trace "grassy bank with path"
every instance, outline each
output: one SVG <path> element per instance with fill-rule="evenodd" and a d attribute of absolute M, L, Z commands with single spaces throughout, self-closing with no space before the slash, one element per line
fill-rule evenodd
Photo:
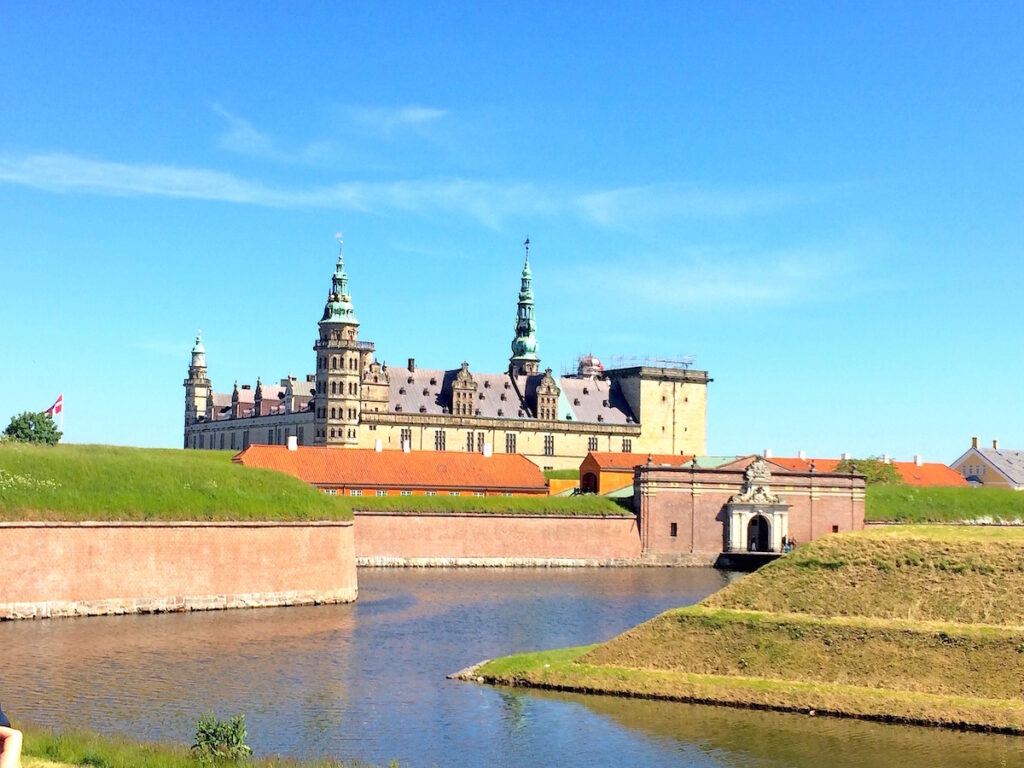
<path fill-rule="evenodd" d="M 1024 608 L 1019 599 L 1024 583 L 1024 534 L 1023 530 L 909 526 L 825 537 L 741 579 L 695 606 L 671 610 L 601 645 L 514 656 L 485 663 L 466 675 L 494 683 L 826 714 L 1017 733 L 1024 733 Z"/>
<path fill-rule="evenodd" d="M 7 443 L 0 444 L 0 521 L 35 520 L 51 521 L 166 520 L 278 520 L 291 521 L 352 519 L 353 510 L 411 512 L 594 516 L 630 516 L 633 511 L 609 499 L 591 496 L 566 497 L 477 497 L 463 496 L 357 497 L 328 495 L 288 475 L 234 464 L 232 452 L 133 448 L 96 445 L 39 446 Z"/>

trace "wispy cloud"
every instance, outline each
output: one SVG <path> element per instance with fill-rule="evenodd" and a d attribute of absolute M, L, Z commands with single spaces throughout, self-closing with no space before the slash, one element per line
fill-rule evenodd
<path fill-rule="evenodd" d="M 430 125 L 438 122 L 448 114 L 447 110 L 420 106 L 406 106 L 397 108 L 363 107 L 351 109 L 351 118 L 354 123 L 386 137 L 390 137 L 401 129 L 412 129 L 421 131 Z"/>
<path fill-rule="evenodd" d="M 214 112 L 225 120 L 228 128 L 220 134 L 218 143 L 221 148 L 238 153 L 263 157 L 274 156 L 278 154 L 274 147 L 272 139 L 268 134 L 258 131 L 251 122 L 230 112 L 219 104 L 213 104 L 212 108 Z"/>
<path fill-rule="evenodd" d="M 0 182 L 60 193 L 86 193 L 137 197 L 148 196 L 215 201 L 281 208 L 325 208 L 374 212 L 392 210 L 421 214 L 443 213 L 469 216 L 494 228 L 510 217 L 573 215 L 601 227 L 617 227 L 666 218 L 733 218 L 770 211 L 800 203 L 801 196 L 784 192 L 704 189 L 696 186 L 668 185 L 585 191 L 529 182 L 444 179 L 376 181 L 343 181 L 336 184 L 293 188 L 269 185 L 222 171 L 173 165 L 121 163 L 66 154 L 39 154 L 22 156 L 0 155 Z"/>
<path fill-rule="evenodd" d="M 599 225 L 614 226 L 636 222 L 643 222 L 674 216 L 729 219 L 770 212 L 790 207 L 803 201 L 802 196 L 792 189 L 760 189 L 726 190 L 694 185 L 662 184 L 590 192 L 579 195 L 575 201 L 583 217 Z"/>
<path fill-rule="evenodd" d="M 717 248 L 680 255 L 674 260 L 667 258 L 652 258 L 647 268 L 642 259 L 632 260 L 631 266 L 620 274 L 609 274 L 607 264 L 598 272 L 576 271 L 573 276 L 575 287 L 592 284 L 596 290 L 602 285 L 615 284 L 620 297 L 627 301 L 664 309 L 761 306 L 776 306 L 828 298 L 848 288 L 856 270 L 856 261 L 845 250 L 806 247 L 795 249 L 755 252 L 743 249 L 727 250 Z"/>

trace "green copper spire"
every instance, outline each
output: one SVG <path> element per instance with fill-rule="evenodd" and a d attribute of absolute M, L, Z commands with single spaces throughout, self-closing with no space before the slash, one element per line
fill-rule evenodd
<path fill-rule="evenodd" d="M 343 261 L 343 242 L 342 237 L 340 233 L 335 236 L 339 243 L 339 254 L 334 274 L 332 278 L 332 285 L 327 301 L 321 323 L 328 322 L 335 322 L 358 325 L 347 287 L 348 280 Z"/>
<path fill-rule="evenodd" d="M 529 262 L 529 251 L 530 241 L 528 236 L 524 244 L 526 255 L 522 273 L 514 340 L 511 346 L 510 370 L 513 374 L 534 373 L 539 370 L 538 343 L 536 339 L 536 325 L 534 317 L 532 282 L 532 273 Z"/>

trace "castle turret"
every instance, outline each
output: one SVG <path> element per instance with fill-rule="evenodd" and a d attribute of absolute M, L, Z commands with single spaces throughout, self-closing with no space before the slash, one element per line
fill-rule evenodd
<path fill-rule="evenodd" d="M 318 324 L 320 336 L 314 346 L 317 356 L 315 403 L 315 443 L 320 444 L 354 446 L 358 443 L 358 428 L 360 417 L 360 393 L 361 373 L 371 362 L 374 348 L 372 343 L 358 341 L 358 324 L 348 291 L 348 279 L 343 260 L 343 242 L 338 234 L 339 254 L 323 315 Z"/>
<path fill-rule="evenodd" d="M 211 394 L 211 383 L 207 376 L 205 349 L 201 340 L 201 330 L 196 337 L 194 346 L 191 353 L 191 363 L 188 370 L 188 378 L 184 379 L 185 395 L 185 430 L 184 447 L 190 447 L 189 427 L 205 417 L 212 401 Z"/>
<path fill-rule="evenodd" d="M 528 237 L 525 242 L 526 256 L 522 272 L 514 339 L 511 346 L 512 353 L 509 369 L 511 375 L 535 374 L 539 371 L 538 343 L 536 339 L 532 285 L 532 274 L 529 262 L 529 250 L 530 242 Z"/>

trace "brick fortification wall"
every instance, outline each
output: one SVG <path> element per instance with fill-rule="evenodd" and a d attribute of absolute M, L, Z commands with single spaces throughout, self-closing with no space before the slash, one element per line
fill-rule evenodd
<path fill-rule="evenodd" d="M 634 483 L 640 497 L 643 541 L 646 553 L 652 555 L 675 555 L 695 553 L 719 553 L 725 549 L 726 523 L 725 506 L 731 497 L 741 492 L 744 484 L 743 468 L 718 469 L 641 467 L 637 469 Z M 788 472 L 773 468 L 770 490 L 789 504 L 788 519 L 789 536 L 801 544 L 837 530 L 841 532 L 862 529 L 864 525 L 865 484 L 863 476 L 828 473 Z M 676 526 L 676 537 L 671 535 L 673 522 Z"/>
<path fill-rule="evenodd" d="M 305 523 L 237 522 L 223 523 L 173 522 L 62 523 L 20 522 L 0 524 L 0 619 L 95 615 L 348 602 L 357 599 L 353 522 Z"/>
<path fill-rule="evenodd" d="M 356 557 L 360 565 L 464 565 L 469 566 L 602 565 L 637 561 L 641 555 L 640 539 L 635 517 L 586 517 L 477 514 L 447 514 L 356 512 Z"/>

